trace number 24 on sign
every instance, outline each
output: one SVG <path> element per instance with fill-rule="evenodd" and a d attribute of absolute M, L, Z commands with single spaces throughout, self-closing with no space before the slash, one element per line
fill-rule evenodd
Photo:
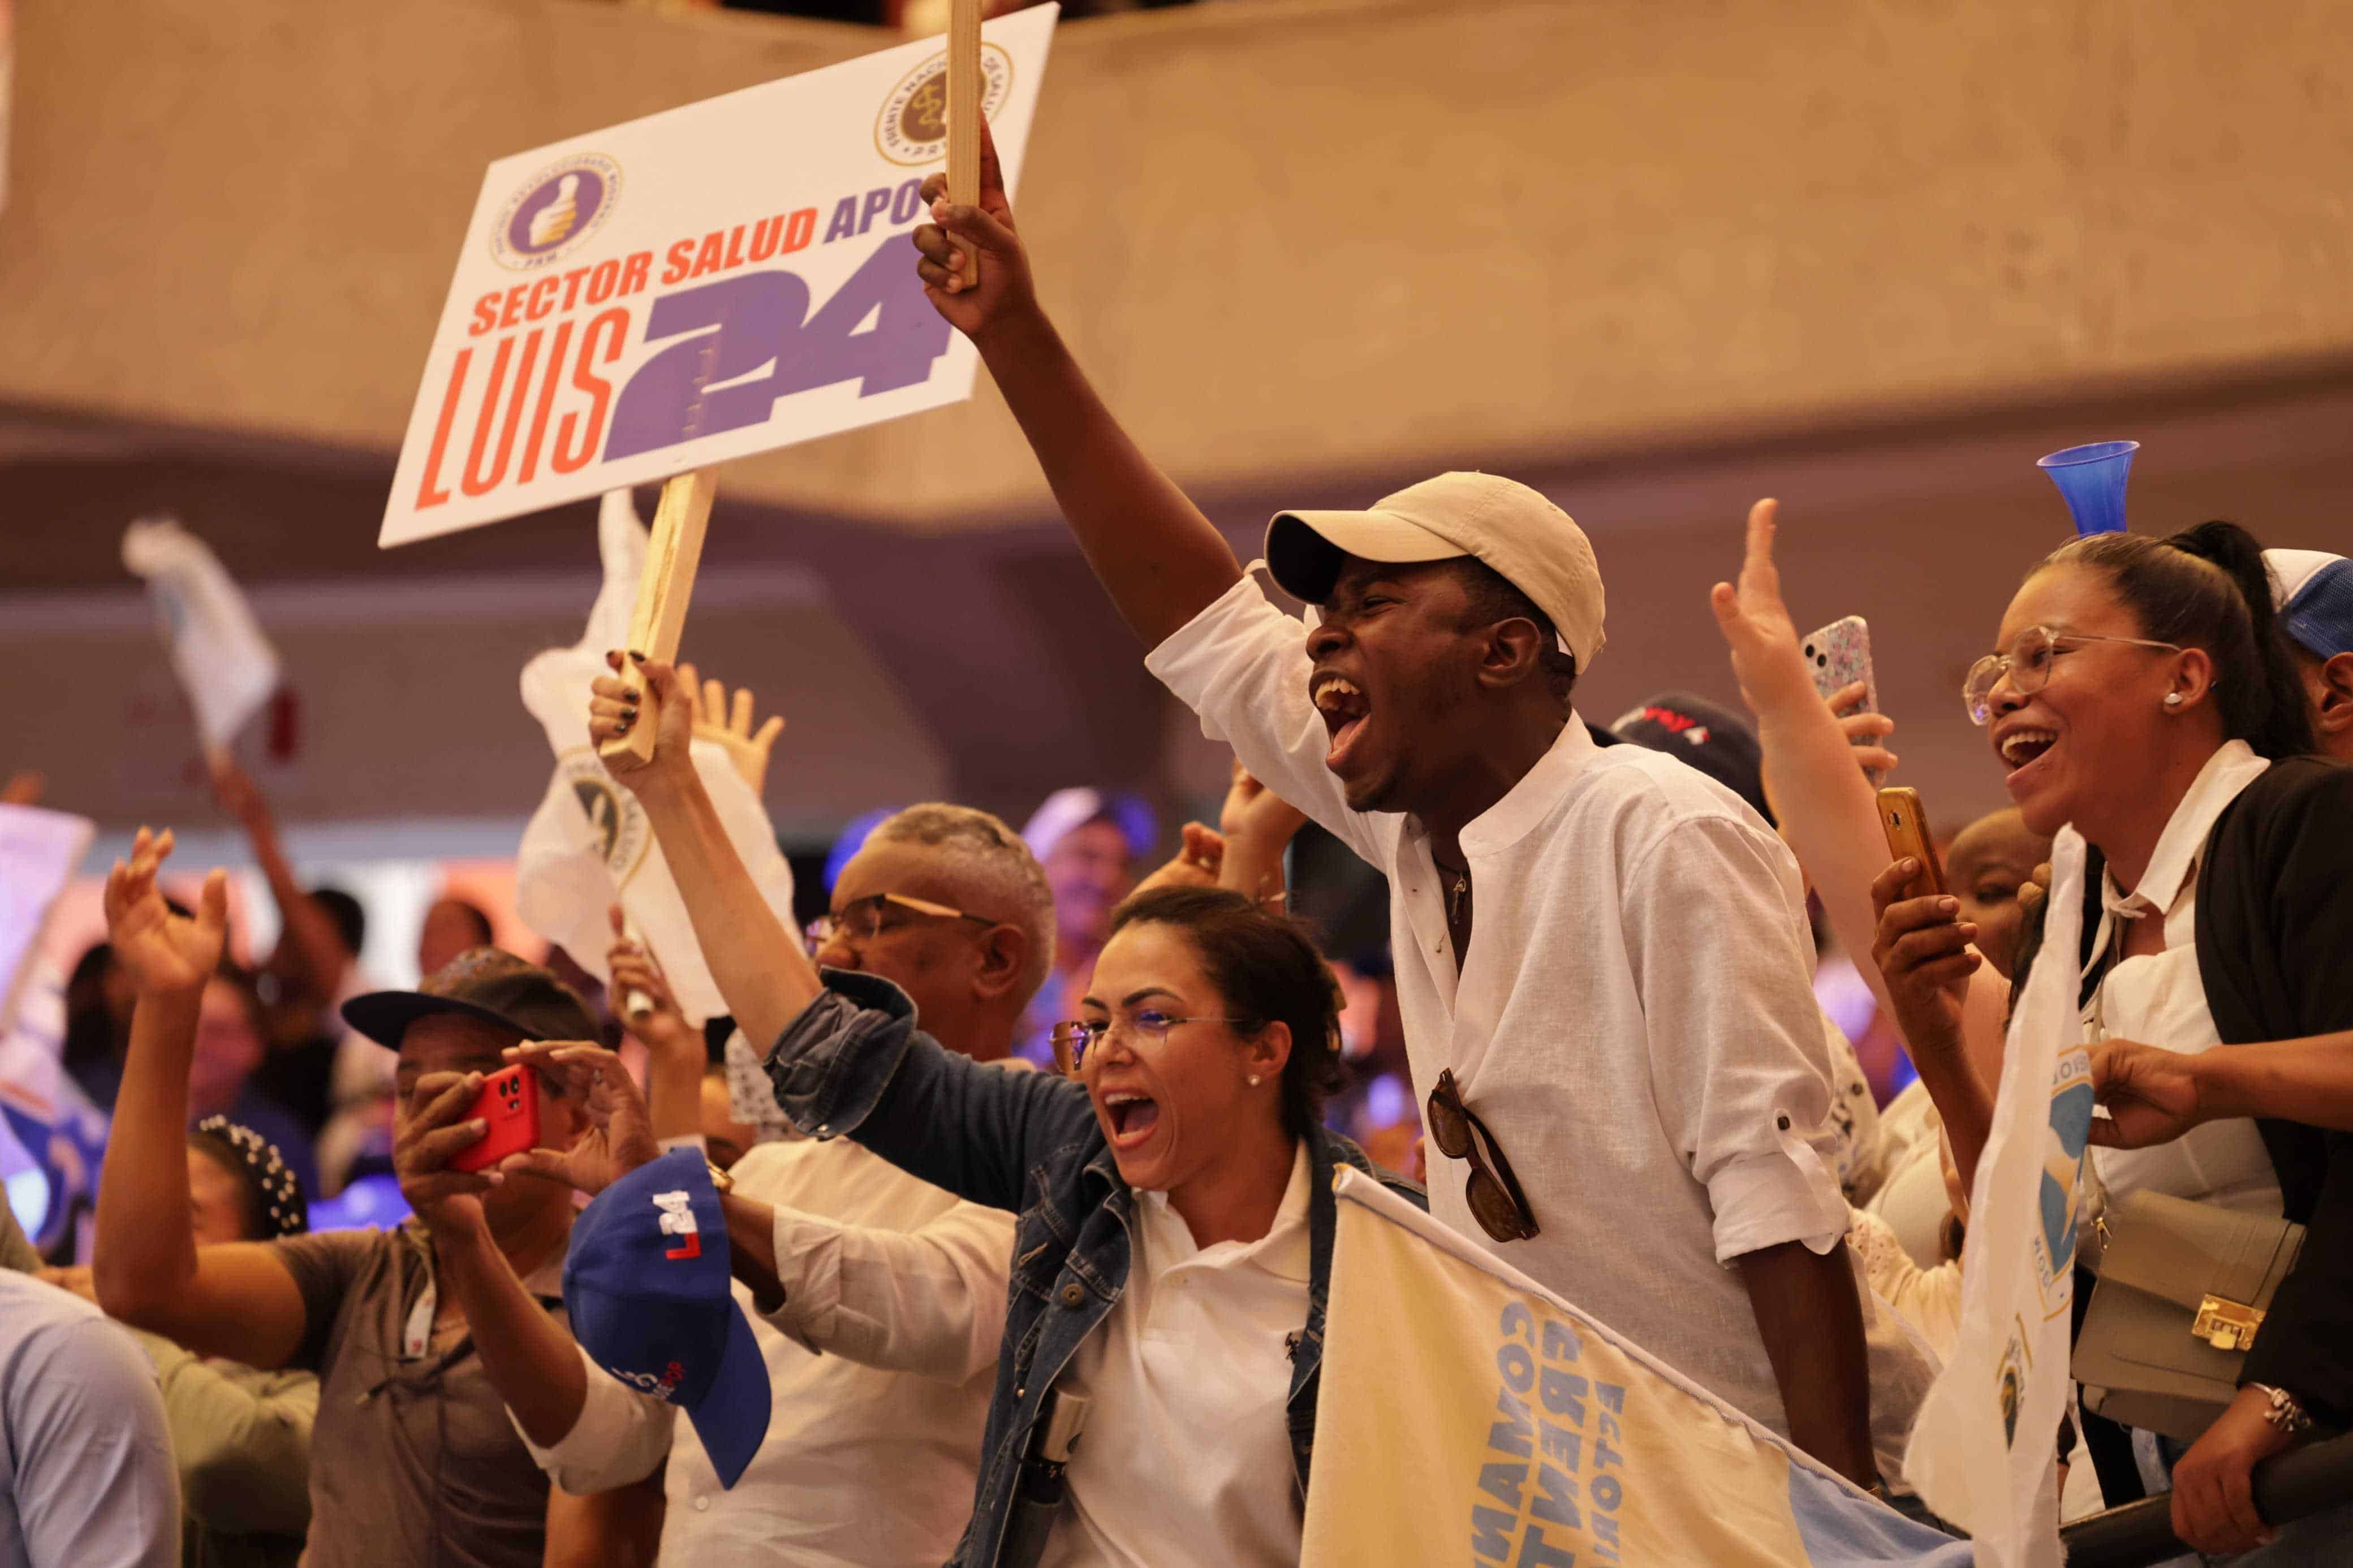
<path fill-rule="evenodd" d="M 470 498 L 534 481 L 543 459 L 555 474 L 574 474 L 599 455 L 610 462 L 767 421 L 779 398 L 855 379 L 862 397 L 921 384 L 950 343 L 950 328 L 927 302 L 902 238 L 880 245 L 813 314 L 811 290 L 803 277 L 784 268 L 751 272 L 656 297 L 646 310 L 645 344 L 678 340 L 646 358 L 616 392 L 603 370 L 621 357 L 631 334 L 635 308 L 619 304 L 593 316 L 577 333 L 570 319 L 507 335 L 489 351 L 476 394 L 477 348 L 462 348 L 455 358 L 416 503 L 421 510 L 451 499 L 445 467 L 460 408 L 472 402 L 477 412 L 456 487 Z"/>

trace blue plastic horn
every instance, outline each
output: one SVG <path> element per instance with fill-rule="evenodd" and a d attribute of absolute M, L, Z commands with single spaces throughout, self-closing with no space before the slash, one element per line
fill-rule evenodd
<path fill-rule="evenodd" d="M 2038 465 L 2049 475 L 2061 492 L 2072 514 L 2079 536 L 2126 531 L 2125 495 L 2130 466 L 2140 443 L 2129 440 L 2103 441 L 2067 448 L 2038 459 Z"/>

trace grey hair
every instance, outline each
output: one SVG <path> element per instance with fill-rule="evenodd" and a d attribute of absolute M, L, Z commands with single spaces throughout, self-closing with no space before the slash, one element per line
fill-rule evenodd
<path fill-rule="evenodd" d="M 971 912 L 1017 926 L 1027 938 L 1027 957 L 1019 978 L 1020 1000 L 1026 1007 L 1053 971 L 1056 925 L 1051 890 L 1039 863 L 1019 834 L 995 815 L 976 808 L 943 803 L 923 803 L 905 808 L 875 826 L 867 841 L 913 844 L 940 851 L 959 883 L 973 889 Z"/>

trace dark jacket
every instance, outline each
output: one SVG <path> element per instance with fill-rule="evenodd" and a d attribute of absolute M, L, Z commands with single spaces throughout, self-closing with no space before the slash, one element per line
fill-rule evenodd
<path fill-rule="evenodd" d="M 2353 768 L 2318 758 L 2298 757 L 2275 763 L 2235 798 L 2217 819 L 2200 855 L 2195 940 L 2200 981 L 2220 1038 L 2226 1046 L 2286 1039 L 2353 1029 Z M 2281 1284 L 2242 1369 L 2241 1381 L 2268 1384 L 2293 1391 L 2318 1418 L 2337 1426 L 2353 1424 L 2353 1136 L 2289 1121 L 2263 1119 L 2257 1122 L 2280 1183 L 2285 1215 L 2309 1228 L 2297 1265 Z M 2094 849 L 2087 856 L 2082 963 L 2088 965 L 2100 922 L 2102 858 Z M 2033 955 L 2022 942 L 2018 984 Z M 2101 976 L 2087 975 L 2084 1000 Z"/>
<path fill-rule="evenodd" d="M 972 1202 L 1018 1213 L 1006 1327 L 984 1441 L 973 1516 L 950 1568 L 997 1568 L 1022 1466 L 1057 1378 L 1121 1298 L 1131 1261 L 1134 1193 L 1120 1175 L 1084 1088 L 1062 1077 L 985 1067 L 948 1051 L 916 1029 L 913 1006 L 897 986 L 871 975 L 827 970 L 827 991 L 787 1027 L 767 1064 L 780 1107 L 802 1131 L 822 1138 L 847 1134 L 911 1173 Z M 1307 1485 L 1335 1222 L 1335 1166 L 1349 1163 L 1420 1205 L 1420 1188 L 1376 1169 L 1354 1142 L 1318 1127 L 1310 1140 L 1310 1279 L 1304 1324 L 1293 1342 L 1287 1413 L 1298 1487 Z"/>

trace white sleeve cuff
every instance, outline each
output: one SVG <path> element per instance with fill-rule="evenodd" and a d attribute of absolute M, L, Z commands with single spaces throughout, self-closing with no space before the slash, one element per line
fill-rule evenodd
<path fill-rule="evenodd" d="M 1843 1239 L 1848 1225 L 1847 1209 L 1834 1178 L 1808 1143 L 1785 1132 L 1782 1151 L 1735 1160 L 1717 1170 L 1707 1181 L 1717 1261 L 1726 1265 L 1740 1256 L 1797 1240 L 1820 1256 L 1828 1253 Z"/>
<path fill-rule="evenodd" d="M 765 1315 L 765 1321 L 786 1336 L 814 1353 L 825 1354 L 841 1297 L 841 1234 L 839 1226 L 805 1216 L 780 1205 L 774 1209 L 773 1250 L 777 1277 L 784 1289 L 784 1302 L 776 1312 Z"/>
<path fill-rule="evenodd" d="M 586 1401 L 572 1430 L 554 1445 L 543 1447 L 533 1442 L 509 1411 L 511 1423 L 534 1461 L 558 1488 L 578 1496 L 630 1485 L 652 1474 L 665 1461 L 670 1447 L 673 1408 L 666 1403 L 626 1387 L 575 1345 L 587 1376 Z"/>

